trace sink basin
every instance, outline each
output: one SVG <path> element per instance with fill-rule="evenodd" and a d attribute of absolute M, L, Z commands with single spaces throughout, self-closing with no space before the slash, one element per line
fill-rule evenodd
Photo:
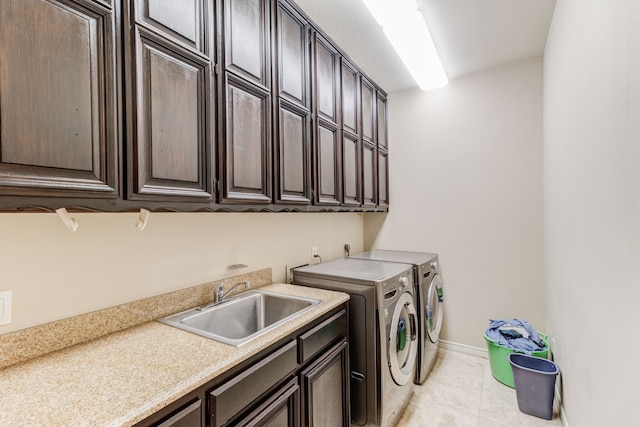
<path fill-rule="evenodd" d="M 319 300 L 281 294 L 268 291 L 255 290 L 242 293 L 221 303 L 204 308 L 194 308 L 160 319 L 160 322 L 212 339 L 231 345 L 238 346 L 258 337 L 284 323 L 296 317 L 320 303 Z"/>

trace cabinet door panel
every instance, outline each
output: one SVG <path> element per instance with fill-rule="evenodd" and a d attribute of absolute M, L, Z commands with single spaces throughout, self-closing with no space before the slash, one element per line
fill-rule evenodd
<path fill-rule="evenodd" d="M 317 102 L 317 113 L 327 120 L 337 123 L 338 75 L 338 53 L 325 41 L 320 36 L 316 35 L 315 52 L 315 90 Z"/>
<path fill-rule="evenodd" d="M 226 174 L 224 194 L 224 201 L 242 201 L 271 202 L 270 157 L 270 137 L 271 131 L 270 96 L 243 84 L 239 81 L 229 80 L 227 84 L 226 93 L 227 100 L 226 113 L 225 149 L 226 153 L 225 160 Z"/>
<path fill-rule="evenodd" d="M 302 425 L 312 427 L 348 427 L 350 423 L 349 401 L 347 343 L 343 341 L 329 352 L 327 356 L 302 372 L 303 402 Z"/>
<path fill-rule="evenodd" d="M 195 197 L 195 200 L 212 198 L 207 185 L 207 159 L 206 99 L 209 71 L 207 62 L 195 57 L 189 57 L 185 51 L 180 56 L 159 40 L 152 40 L 139 33 L 137 37 L 136 80 L 137 133 L 133 176 L 138 177 L 130 199 L 140 198 Z"/>
<path fill-rule="evenodd" d="M 372 85 L 363 77 L 361 81 L 361 95 L 362 133 L 363 139 L 370 143 L 374 143 L 374 128 L 375 106 L 374 100 L 375 98 L 375 91 Z"/>
<path fill-rule="evenodd" d="M 375 206 L 376 202 L 375 191 L 377 183 L 376 162 L 376 154 L 375 146 L 364 142 L 363 147 L 363 205 L 370 206 Z"/>
<path fill-rule="evenodd" d="M 94 197 L 117 197 L 117 142 L 115 97 L 116 77 L 113 59 L 114 51 L 114 31 L 112 11 L 95 5 L 90 9 L 76 2 L 3 0 L 0 7 L 0 194 Z"/>
<path fill-rule="evenodd" d="M 170 37 L 187 45 L 193 48 L 204 52 L 203 7 L 202 0 L 136 0 L 136 21 L 153 27 L 166 34 Z"/>
<path fill-rule="evenodd" d="M 388 154 L 383 152 L 379 152 L 378 161 L 378 205 L 382 207 L 387 207 L 389 204 L 388 181 L 389 172 L 388 167 Z"/>
<path fill-rule="evenodd" d="M 342 95 L 342 122 L 344 128 L 355 134 L 359 134 L 358 121 L 358 85 L 358 73 L 349 63 L 343 60 L 342 63 L 341 79 Z"/>
<path fill-rule="evenodd" d="M 339 190 L 339 163 L 338 132 L 336 128 L 328 125 L 318 124 L 317 130 L 316 155 L 316 171 L 317 175 L 316 180 L 316 202 L 319 204 L 339 204 L 339 199 L 340 195 Z"/>
<path fill-rule="evenodd" d="M 378 94 L 377 101 L 377 142 L 379 147 L 384 149 L 388 149 L 387 134 L 387 121 L 386 98 Z"/>
<path fill-rule="evenodd" d="M 278 150 L 279 154 L 278 164 L 279 174 L 279 189 L 278 200 L 297 203 L 310 203 L 310 162 L 309 113 L 292 106 L 286 106 L 282 104 L 279 113 L 280 122 L 279 127 L 279 134 L 280 138 Z"/>
<path fill-rule="evenodd" d="M 345 133 L 343 140 L 343 190 L 344 192 L 343 203 L 350 205 L 360 205 L 360 183 L 359 172 L 360 168 L 358 158 L 359 151 L 358 146 L 358 139 Z"/>
<path fill-rule="evenodd" d="M 269 43 L 269 1 L 259 0 L 225 0 L 224 4 L 225 14 L 225 65 L 227 69 L 236 72 L 244 78 L 264 87 L 270 87 L 270 71 L 271 65 Z"/>
<path fill-rule="evenodd" d="M 280 4 L 278 8 L 278 54 L 279 64 L 278 68 L 279 74 L 279 86 L 280 96 L 286 97 L 291 101 L 308 108 L 308 102 L 309 70 L 307 26 L 306 22 L 300 17 Z"/>

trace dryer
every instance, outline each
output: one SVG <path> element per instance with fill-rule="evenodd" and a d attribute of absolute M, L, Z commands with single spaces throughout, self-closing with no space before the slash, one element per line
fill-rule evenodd
<path fill-rule="evenodd" d="M 292 277 L 294 284 L 341 291 L 349 294 L 349 325 L 351 426 L 393 426 L 399 420 L 412 395 L 418 348 L 418 314 L 414 303 L 413 270 L 410 264 L 376 262 L 347 258 L 294 269 Z"/>
<path fill-rule="evenodd" d="M 378 249 L 350 256 L 352 258 L 379 262 L 402 263 L 413 264 L 416 305 L 418 312 L 419 344 L 418 359 L 415 380 L 416 384 L 421 384 L 425 381 L 435 362 L 439 346 L 439 335 L 442 327 L 444 306 L 443 299 L 442 278 L 439 265 L 438 254 L 432 253 L 401 251 Z"/>

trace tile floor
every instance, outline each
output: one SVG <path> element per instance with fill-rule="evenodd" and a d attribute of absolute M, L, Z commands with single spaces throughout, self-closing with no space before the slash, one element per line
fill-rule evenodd
<path fill-rule="evenodd" d="M 492 377 L 488 359 L 483 358 L 455 351 L 441 349 L 433 370 L 423 385 L 415 387 L 415 392 L 397 427 L 529 427 L 562 426 L 557 406 L 557 398 L 554 404 L 554 420 L 545 420 L 522 413 L 518 410 L 515 390 L 500 383 Z"/>

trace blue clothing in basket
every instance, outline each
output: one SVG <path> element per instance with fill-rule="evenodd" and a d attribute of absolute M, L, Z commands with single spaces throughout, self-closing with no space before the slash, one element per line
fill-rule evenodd
<path fill-rule="evenodd" d="M 491 339 L 499 345 L 510 349 L 522 352 L 530 356 L 532 352 L 545 350 L 546 346 L 536 331 L 527 321 L 519 319 L 511 319 L 509 320 L 490 320 L 490 324 L 485 333 Z"/>

